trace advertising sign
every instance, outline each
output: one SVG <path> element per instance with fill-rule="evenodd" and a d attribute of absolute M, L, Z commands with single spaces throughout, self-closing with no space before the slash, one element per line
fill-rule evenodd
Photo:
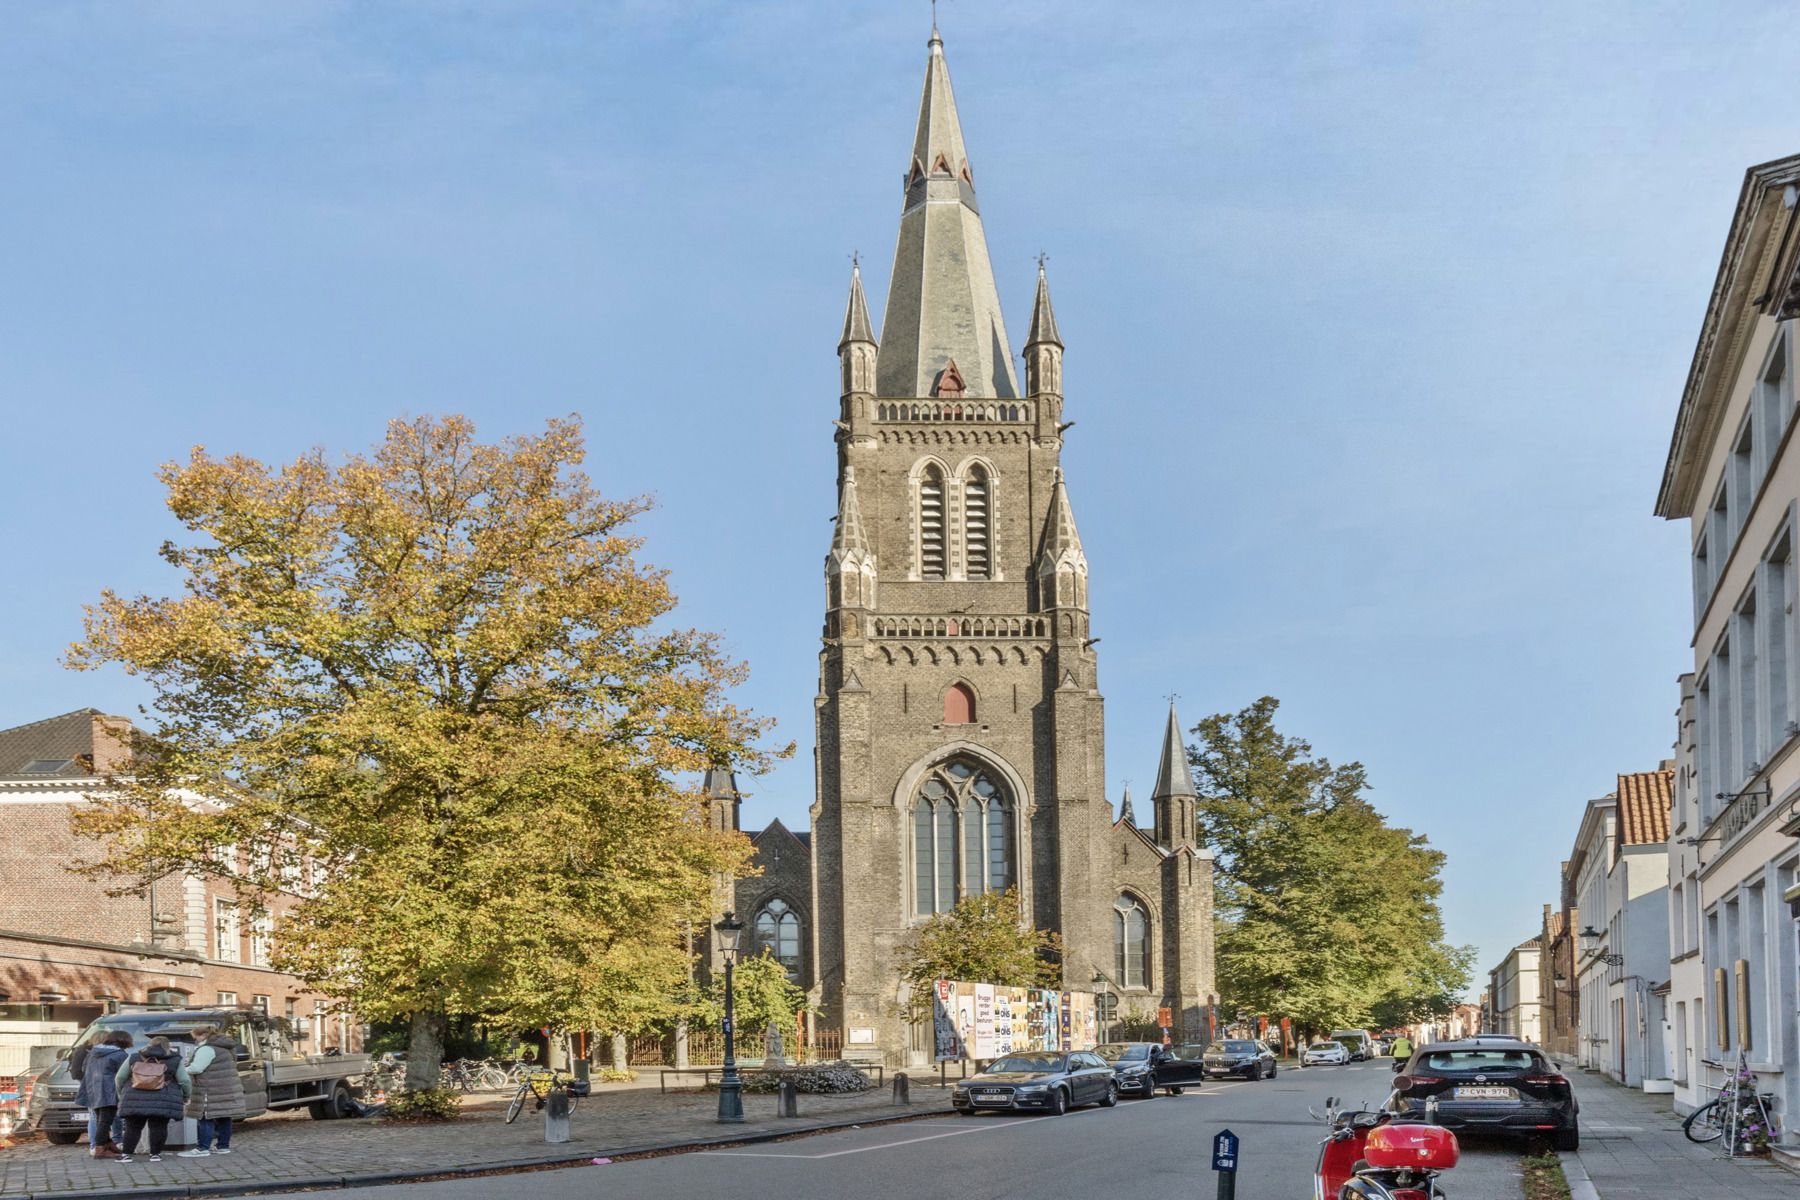
<path fill-rule="evenodd" d="M 936 980 L 933 989 L 933 1036 L 935 1061 L 989 1060 L 1018 1051 L 1087 1049 L 1095 1045 L 1098 1025 L 1097 1007 L 1092 993 L 1005 987 L 984 983 Z"/>

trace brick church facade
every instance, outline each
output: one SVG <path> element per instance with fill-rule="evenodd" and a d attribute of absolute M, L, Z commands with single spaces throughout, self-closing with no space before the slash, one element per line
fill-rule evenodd
<path fill-rule="evenodd" d="M 968 894 L 1016 888 L 1030 922 L 1062 935 L 1064 986 L 1115 996 L 1122 1012 L 1171 1008 L 1177 1036 L 1204 1033 L 1214 996 L 1211 853 L 1197 840 L 1194 790 L 1174 709 L 1170 710 L 1148 830 L 1137 827 L 1128 794 L 1116 819 L 1104 785 L 1104 708 L 1089 607 L 1088 566 L 1063 471 L 1063 347 L 1042 265 L 1017 372 L 998 297 L 941 38 L 933 32 L 881 333 L 870 319 L 859 270 L 853 270 L 841 342 L 836 454 L 839 514 L 825 563 L 825 608 L 816 711 L 816 792 L 809 835 L 774 823 L 753 838 L 762 875 L 734 882 L 732 898 L 756 948 L 766 944 L 812 992 L 823 1022 L 893 1062 L 920 1061 L 929 1043 L 900 1016 L 899 954 L 915 927 Z M 716 821 L 737 828 L 739 798 L 728 772 L 708 777 Z"/>

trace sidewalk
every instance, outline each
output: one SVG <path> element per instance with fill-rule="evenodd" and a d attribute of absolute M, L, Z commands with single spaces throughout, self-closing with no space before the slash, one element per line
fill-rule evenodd
<path fill-rule="evenodd" d="M 1561 1155 L 1575 1200 L 1668 1200 L 1672 1197 L 1722 1196 L 1738 1200 L 1800 1200 L 1800 1176 L 1766 1159 L 1726 1159 L 1715 1145 L 1698 1145 L 1687 1140 L 1667 1095 L 1652 1095 L 1619 1086 L 1596 1074 L 1575 1070 L 1568 1072 L 1580 1106 L 1581 1149 Z M 1583 1192 L 1583 1175 L 1593 1190 Z"/>
<path fill-rule="evenodd" d="M 267 1189 L 329 1188 L 401 1181 L 411 1178 L 558 1163 L 748 1140 L 767 1140 L 800 1132 L 950 1112 L 947 1091 L 916 1085 L 909 1107 L 893 1106 L 888 1087 L 852 1095 L 801 1095 L 798 1119 L 778 1119 L 774 1095 L 744 1095 L 746 1122 L 737 1126 L 716 1122 L 717 1093 L 660 1093 L 651 1087 L 603 1087 L 581 1103 L 572 1120 L 572 1141 L 551 1146 L 543 1141 L 543 1117 L 528 1110 L 510 1127 L 503 1122 L 504 1099 L 487 1100 L 451 1123 L 416 1125 L 357 1119 L 317 1122 L 298 1114 L 260 1117 L 239 1126 L 230 1156 L 183 1160 L 171 1152 L 157 1165 L 140 1158 L 128 1165 L 90 1159 L 84 1146 L 55 1146 L 35 1137 L 0 1155 L 0 1200 L 52 1197 L 63 1200 L 94 1196 L 222 1196 Z"/>

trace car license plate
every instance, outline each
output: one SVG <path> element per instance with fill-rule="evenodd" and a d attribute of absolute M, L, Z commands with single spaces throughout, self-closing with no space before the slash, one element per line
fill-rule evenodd
<path fill-rule="evenodd" d="M 1514 1089 L 1507 1087 L 1483 1086 L 1459 1086 L 1454 1089 L 1456 1099 L 1514 1099 Z"/>
<path fill-rule="evenodd" d="M 67 1115 L 70 1120 L 77 1121 L 85 1121 L 89 1119 L 92 1114 L 86 1110 L 71 1110 Z"/>
<path fill-rule="evenodd" d="M 994 1091 L 976 1092 L 973 1100 L 979 1104 L 1006 1104 L 1010 1102 L 1011 1096 L 1005 1092 Z"/>

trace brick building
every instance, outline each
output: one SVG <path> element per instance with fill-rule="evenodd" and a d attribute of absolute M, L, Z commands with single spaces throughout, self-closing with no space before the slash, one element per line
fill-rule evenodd
<path fill-rule="evenodd" d="M 74 834 L 69 820 L 108 775 L 128 768 L 130 721 L 86 709 L 0 731 L 0 1076 L 24 1066 L 30 1045 L 64 1043 L 89 1021 L 118 1003 L 251 1004 L 293 1019 L 303 1047 L 313 1051 L 358 1044 L 359 1027 L 297 979 L 268 967 L 276 923 L 292 900 L 277 897 L 264 912 L 252 912 L 226 880 L 195 874 L 165 877 L 139 893 L 108 897 L 109 881 L 75 874 L 69 868 L 96 859 L 97 844 Z"/>
<path fill-rule="evenodd" d="M 1214 1006 L 1213 857 L 1197 836 L 1196 797 L 1178 721 L 1171 706 L 1147 829 L 1138 828 L 1127 797 L 1117 819 L 1104 790 L 1104 707 L 1089 608 L 1089 569 L 1061 460 L 1065 423 L 1062 343 L 1041 264 L 1019 372 L 1005 327 L 942 41 L 933 30 L 915 138 L 905 160 L 899 234 L 879 337 L 855 269 L 839 348 L 841 379 L 835 451 L 839 509 L 826 561 L 826 604 L 816 711 L 816 792 L 809 837 L 773 825 L 755 839 L 763 876 L 738 883 L 733 902 L 757 941 L 773 944 L 813 992 L 826 1024 L 893 1061 L 918 1061 L 929 1052 L 928 1030 L 900 1017 L 900 953 L 915 927 L 968 894 L 1016 888 L 1030 922 L 1062 935 L 1064 987 L 1100 992 L 1128 1011 L 1168 1008 L 1178 1036 L 1204 1036 Z M 718 819 L 736 822 L 735 790 L 716 799 Z"/>

